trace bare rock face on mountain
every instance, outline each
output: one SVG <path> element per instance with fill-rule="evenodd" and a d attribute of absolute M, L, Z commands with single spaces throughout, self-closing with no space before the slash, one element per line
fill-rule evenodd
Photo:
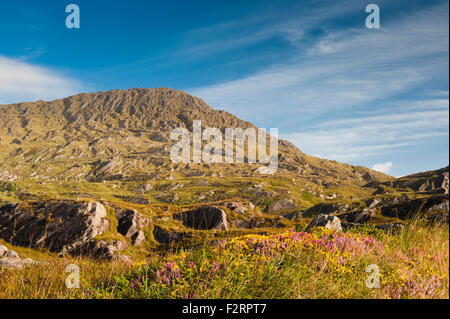
<path fill-rule="evenodd" d="M 174 218 L 181 220 L 184 226 L 190 228 L 202 230 L 208 230 L 212 229 L 223 230 L 228 230 L 229 226 L 226 214 L 221 208 L 212 206 L 204 206 L 197 209 L 189 211 L 184 212 L 174 215 Z"/>
<path fill-rule="evenodd" d="M 44 247 L 55 252 L 69 252 L 84 245 L 88 242 L 108 229 L 109 223 L 106 217 L 107 214 L 106 209 L 101 203 L 97 202 L 53 201 L 46 202 L 33 202 L 13 205 L 9 204 L 0 207 L 0 238 L 5 240 L 15 245 L 30 247 Z"/>

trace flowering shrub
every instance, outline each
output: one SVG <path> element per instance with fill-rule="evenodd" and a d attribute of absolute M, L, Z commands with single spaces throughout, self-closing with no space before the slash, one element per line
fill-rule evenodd
<path fill-rule="evenodd" d="M 335 292 L 335 297 L 382 298 L 440 298 L 448 296 L 448 272 L 442 276 L 434 265 L 449 263 L 438 254 L 430 255 L 423 251 L 413 248 L 405 252 L 398 248 L 392 247 L 368 234 L 345 232 L 335 232 L 318 227 L 313 233 L 288 231 L 281 234 L 265 235 L 247 235 L 220 242 L 209 248 L 188 251 L 184 250 L 172 255 L 165 257 L 163 261 L 155 263 L 139 273 L 120 280 L 116 291 L 129 291 L 127 297 L 137 295 L 151 298 L 158 297 L 183 298 L 212 298 L 234 296 L 253 298 L 268 297 L 282 293 L 282 297 L 309 297 L 308 285 L 320 282 L 330 291 L 338 284 L 344 286 Z M 365 267 L 370 264 L 379 264 L 381 288 L 370 289 L 365 286 Z M 298 288 L 294 286 L 293 282 L 298 282 Z M 307 285 L 302 289 L 302 283 Z"/>

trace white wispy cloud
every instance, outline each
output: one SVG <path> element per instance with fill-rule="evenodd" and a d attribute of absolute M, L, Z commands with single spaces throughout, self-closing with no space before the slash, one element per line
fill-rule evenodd
<path fill-rule="evenodd" d="M 364 160 L 382 152 L 387 152 L 399 148 L 422 143 L 428 139 L 437 137 L 448 136 L 449 132 L 449 113 L 447 100 L 447 109 L 411 112 L 400 114 L 390 114 L 344 119 L 333 121 L 327 121 L 314 126 L 304 132 L 299 132 L 280 135 L 281 138 L 289 140 L 298 145 L 307 153 L 324 158 L 329 158 L 347 162 L 358 160 Z"/>
<path fill-rule="evenodd" d="M 384 163 L 380 163 L 373 165 L 372 169 L 386 174 L 389 174 L 393 165 L 393 163 L 391 162 L 386 162 Z"/>
<path fill-rule="evenodd" d="M 27 101 L 33 101 L 41 99 L 46 100 L 66 97 L 70 95 L 78 93 L 82 90 L 83 86 L 79 81 L 70 78 L 49 68 L 35 65 L 28 62 L 22 59 L 15 59 L 3 56 L 0 56 L 0 104 L 4 104 Z"/>
<path fill-rule="evenodd" d="M 312 45 L 304 48 L 300 34 L 297 45 L 302 53 L 281 64 L 274 65 L 250 76 L 205 87 L 193 88 L 187 91 L 202 98 L 212 106 L 225 109 L 241 117 L 267 126 L 280 128 L 281 137 L 290 140 L 304 151 L 317 156 L 339 160 L 360 162 L 374 155 L 404 147 L 412 147 L 427 140 L 448 135 L 448 90 L 434 89 L 432 85 L 448 82 L 448 49 L 449 41 L 448 24 L 448 2 L 419 12 L 410 12 L 391 21 L 383 19 L 382 29 L 377 30 L 361 28 L 329 30 Z"/>

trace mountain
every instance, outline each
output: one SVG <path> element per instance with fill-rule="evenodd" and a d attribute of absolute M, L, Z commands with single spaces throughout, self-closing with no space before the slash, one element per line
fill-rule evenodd
<path fill-rule="evenodd" d="M 382 182 L 393 181 L 392 177 L 363 167 L 353 166 L 310 156 L 300 151 L 288 141 L 279 140 L 279 169 L 273 177 L 259 174 L 257 169 L 262 164 L 173 164 L 170 159 L 170 148 L 175 142 L 169 138 L 173 129 L 180 127 L 186 128 L 192 133 L 193 120 L 201 120 L 202 128 L 215 127 L 222 131 L 226 128 L 255 128 L 251 123 L 241 120 L 226 111 L 215 110 L 200 99 L 183 92 L 166 88 L 148 89 L 134 89 L 82 94 L 49 102 L 41 101 L 0 106 L 0 145 L 3 151 L 0 156 L 0 176 L 19 185 L 24 192 L 36 195 L 36 183 L 43 185 L 61 184 L 65 182 L 75 182 L 87 185 L 82 192 L 90 194 L 92 183 L 108 181 L 107 185 L 120 189 L 126 184 L 142 184 L 144 188 L 147 182 L 217 177 L 222 188 L 235 188 L 241 186 L 251 186 L 249 177 L 254 178 L 257 184 L 265 180 L 279 180 L 279 189 L 273 190 L 276 195 L 291 191 L 292 187 L 283 187 L 286 182 L 298 185 L 292 191 L 298 206 L 305 208 L 312 205 L 315 200 L 334 197 L 351 198 L 349 191 L 358 195 L 369 193 L 363 186 L 369 182 Z M 187 203 L 194 199 L 181 198 L 170 202 Z M 147 198 L 151 203 L 160 200 Z M 63 189 L 58 186 L 57 193 Z M 76 186 L 70 193 L 75 193 Z"/>

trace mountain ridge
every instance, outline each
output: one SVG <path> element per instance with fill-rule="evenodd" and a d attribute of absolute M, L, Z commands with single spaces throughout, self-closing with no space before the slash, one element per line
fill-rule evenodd
<path fill-rule="evenodd" d="M 243 129 L 254 126 L 250 122 L 244 121 L 225 111 L 214 110 L 203 101 L 184 92 L 166 88 L 148 89 L 115 90 L 96 93 L 84 93 L 48 102 L 22 103 L 0 106 L 0 123 L 3 128 L 2 135 L 13 137 L 22 144 L 28 140 L 35 139 L 51 139 L 63 132 L 78 133 L 85 136 L 89 143 L 95 143 L 95 133 L 111 136 L 111 131 L 117 130 L 130 131 L 137 134 L 154 133 L 156 140 L 167 142 L 170 131 L 178 127 L 192 128 L 192 121 L 201 119 L 203 127 L 234 128 L 239 127 Z M 301 156 L 307 156 L 288 141 L 280 141 L 280 151 Z M 371 175 L 388 178 L 380 173 L 369 170 Z"/>
<path fill-rule="evenodd" d="M 129 200 L 133 202 L 158 204 L 164 203 L 182 205 L 194 203 L 211 202 L 237 197 L 246 198 L 268 212 L 292 210 L 307 210 L 320 203 L 350 202 L 366 200 L 375 194 L 393 194 L 397 192 L 394 177 L 360 166 L 355 166 L 315 157 L 304 153 L 289 141 L 279 140 L 278 171 L 272 175 L 259 174 L 259 168 L 264 164 L 234 163 L 230 164 L 214 163 L 173 163 L 170 159 L 170 147 L 176 142 L 170 140 L 170 133 L 174 128 L 185 127 L 191 132 L 193 120 L 202 120 L 202 127 L 218 127 L 222 132 L 226 128 L 256 128 L 251 122 L 244 121 L 225 111 L 215 110 L 200 99 L 184 92 L 167 88 L 145 89 L 131 89 L 78 94 L 67 98 L 50 101 L 26 102 L 0 106 L 0 146 L 3 151 L 0 155 L 0 180 L 16 185 L 20 192 L 5 193 L 4 201 L 20 201 L 36 198 L 77 198 L 81 196 L 95 197 L 100 200 Z M 414 195 L 417 190 L 410 190 Z"/>

